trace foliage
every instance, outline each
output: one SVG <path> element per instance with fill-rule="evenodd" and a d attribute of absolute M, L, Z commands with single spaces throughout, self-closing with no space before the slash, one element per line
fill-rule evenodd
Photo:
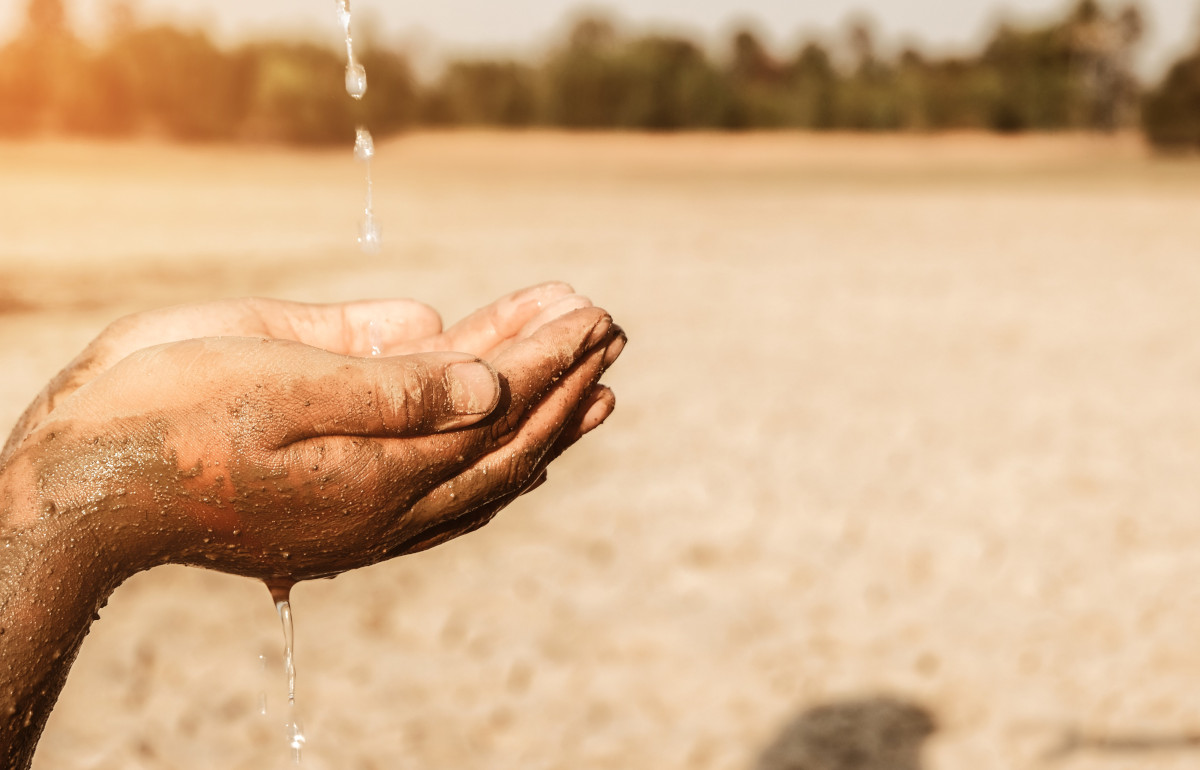
<path fill-rule="evenodd" d="M 62 0 L 29 0 L 25 27 L 17 38 L 0 50 L 0 136 L 52 132 L 97 135 L 157 134 L 180 140 L 247 140 L 315 144 L 346 141 L 360 121 L 381 136 L 417 125 L 629 129 L 653 131 L 783 129 L 882 131 L 980 129 L 1008 132 L 1063 129 L 1109 130 L 1136 125 L 1142 100 L 1131 64 L 1144 24 L 1136 5 L 1112 14 L 1093 0 L 1076 0 L 1056 23 L 1026 28 L 1000 24 L 977 54 L 934 58 L 910 48 L 895 56 L 883 55 L 869 23 L 853 22 L 838 40 L 805 39 L 791 54 L 777 56 L 750 27 L 734 31 L 724 52 L 715 52 L 679 35 L 630 33 L 603 16 L 584 16 L 538 61 L 472 59 L 451 61 L 433 83 L 418 84 L 402 52 L 375 45 L 360 51 L 371 87 L 363 102 L 351 101 L 344 92 L 342 52 L 309 44 L 279 41 L 250 43 L 231 50 L 218 47 L 204 32 L 140 24 L 128 5 L 114 0 L 109 34 L 101 45 L 87 45 L 75 37 Z M 1200 145 L 1200 52 L 1176 65 L 1162 85 L 1144 98 L 1145 128 L 1153 141 L 1171 145 Z"/>
<path fill-rule="evenodd" d="M 1171 151 L 1200 149 L 1200 49 L 1173 66 L 1160 86 L 1147 95 L 1143 109 L 1143 126 L 1149 140 L 1160 149 Z"/>

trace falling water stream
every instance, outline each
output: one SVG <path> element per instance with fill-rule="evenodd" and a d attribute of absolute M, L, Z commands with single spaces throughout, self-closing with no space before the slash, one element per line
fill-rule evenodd
<path fill-rule="evenodd" d="M 364 220 L 361 224 L 358 241 L 363 251 L 367 253 L 375 253 L 379 250 L 381 233 L 373 211 L 373 190 L 371 172 L 371 163 L 375 150 L 372 136 L 365 128 L 357 127 L 354 151 L 355 158 L 364 164 L 366 169 L 366 196 Z"/>
<path fill-rule="evenodd" d="M 294 632 L 290 594 L 293 583 L 289 581 L 268 581 L 267 585 L 282 626 L 284 641 L 284 664 L 288 692 L 286 726 L 287 741 L 295 764 L 300 765 L 306 738 L 295 700 L 296 669 L 294 655 Z M 375 154 L 373 138 L 366 128 L 357 126 L 353 156 L 365 165 L 366 181 L 366 194 L 363 221 L 360 226 L 358 241 L 361 249 L 368 254 L 378 252 L 380 245 L 380 228 L 374 216 L 371 162 Z M 351 27 L 351 14 L 349 0 L 336 0 L 336 12 L 344 33 L 347 60 L 345 79 L 347 93 L 355 100 L 361 100 L 367 91 L 366 70 L 355 56 Z M 381 356 L 382 338 L 380 327 L 374 320 L 368 325 L 368 336 L 372 356 Z M 266 693 L 260 696 L 259 712 L 266 716 Z"/>
<path fill-rule="evenodd" d="M 375 150 L 372 136 L 366 128 L 357 126 L 354 150 L 355 158 L 364 163 L 366 170 L 366 198 L 364 219 L 360 226 L 358 241 L 362 250 L 366 253 L 376 253 L 380 246 L 381 232 L 373 211 L 371 163 Z M 367 78 L 365 69 L 355 56 L 353 40 L 351 32 L 351 13 L 349 0 L 336 0 L 337 15 L 343 29 L 347 59 L 345 81 L 347 93 L 355 100 L 361 100 L 367 91 Z"/>
<path fill-rule="evenodd" d="M 267 584 L 281 622 L 284 640 L 284 666 L 287 682 L 287 710 L 285 726 L 287 741 L 291 751 L 294 764 L 299 765 L 306 740 L 303 725 L 298 712 L 295 696 L 296 688 L 296 671 L 294 655 L 294 631 L 290 600 L 290 591 L 293 584 L 289 581 L 274 581 Z M 261 705 L 265 712 L 265 698 Z"/>

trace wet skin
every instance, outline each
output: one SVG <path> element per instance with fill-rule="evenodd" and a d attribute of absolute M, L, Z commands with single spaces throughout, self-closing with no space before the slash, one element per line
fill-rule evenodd
<path fill-rule="evenodd" d="M 0 456 L 0 753 L 4 767 L 28 767 L 38 737 L 94 615 L 115 587 L 134 573 L 164 563 L 192 564 L 282 584 L 332 575 L 438 544 L 480 527 L 512 500 L 544 480 L 546 464 L 611 414 L 615 400 L 598 379 L 623 348 L 624 335 L 607 314 L 560 283 L 511 294 L 443 332 L 437 314 L 420 303 L 401 301 L 325 306 L 246 300 L 170 309 L 123 319 L 108 329 L 34 400 Z M 368 336 L 368 321 L 379 323 L 378 341 Z M 383 348 L 380 358 L 368 358 L 373 340 Z"/>

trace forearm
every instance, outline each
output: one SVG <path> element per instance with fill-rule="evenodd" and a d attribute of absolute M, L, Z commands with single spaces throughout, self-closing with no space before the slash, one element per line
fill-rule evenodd
<path fill-rule="evenodd" d="M 106 566 L 105 545 L 81 527 L 64 527 L 62 520 L 40 519 L 15 529 L 11 523 L 28 517 L 9 506 L 0 512 L 0 767 L 22 769 L 30 765 L 38 740 L 95 614 L 122 579 L 116 570 Z"/>

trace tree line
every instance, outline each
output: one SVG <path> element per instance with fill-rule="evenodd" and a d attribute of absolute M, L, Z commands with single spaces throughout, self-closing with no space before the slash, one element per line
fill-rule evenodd
<path fill-rule="evenodd" d="M 0 50 L 0 137 L 55 133 L 109 136 L 154 134 L 180 140 L 271 141 L 305 144 L 342 142 L 360 122 L 381 136 L 420 126 L 544 127 L 667 131 L 779 129 L 886 131 L 992 130 L 997 132 L 1141 129 L 1159 147 L 1200 147 L 1200 47 L 1174 65 L 1161 83 L 1147 88 L 1135 78 L 1133 63 L 1143 36 L 1143 13 L 1135 3 L 1111 12 L 1094 0 L 1075 0 L 1054 22 L 1032 26 L 997 25 L 979 51 L 964 56 L 930 56 L 915 48 L 883 54 L 868 23 L 855 23 L 834 40 L 809 39 L 785 57 L 774 54 L 751 28 L 736 31 L 718 52 L 680 35 L 631 32 L 601 15 L 582 17 L 541 56 L 528 59 L 460 59 L 450 61 L 432 83 L 417 80 L 403 51 L 377 45 L 364 46 L 360 57 L 369 74 L 370 97 L 358 103 L 345 98 L 343 52 L 309 43 L 266 40 L 223 49 L 203 31 L 140 23 L 127 4 L 113 3 L 104 39 L 88 44 L 75 35 L 62 0 L 30 0 L 21 32 Z"/>

